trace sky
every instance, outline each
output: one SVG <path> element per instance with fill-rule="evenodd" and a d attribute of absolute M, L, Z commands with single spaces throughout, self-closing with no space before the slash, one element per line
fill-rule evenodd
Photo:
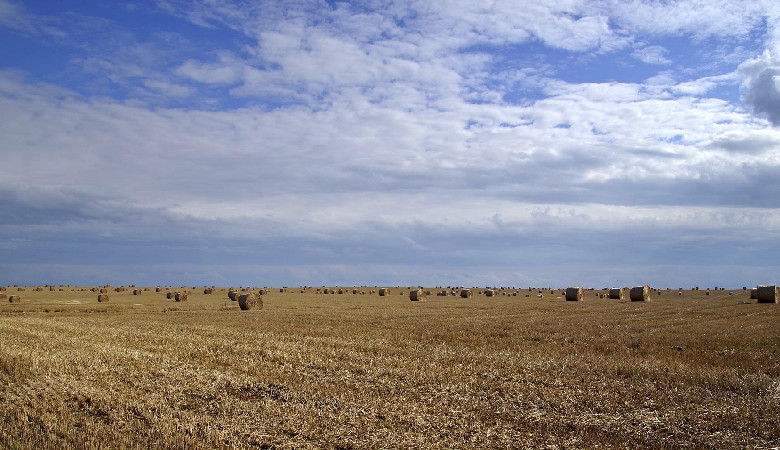
<path fill-rule="evenodd" d="M 780 8 L 775 0 L 617 0 L 483 1 L 372 0 L 353 2 L 306 0 L 163 0 L 139 2 L 0 0 L 0 284 L 291 286 L 307 285 L 580 286 L 731 287 L 780 282 Z"/>

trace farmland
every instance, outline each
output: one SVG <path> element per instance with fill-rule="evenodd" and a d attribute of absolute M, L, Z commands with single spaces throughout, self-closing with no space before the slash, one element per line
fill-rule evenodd
<path fill-rule="evenodd" d="M 504 447 L 752 447 L 780 447 L 780 307 L 751 300 L 749 291 L 658 290 L 647 303 L 600 298 L 606 291 L 585 290 L 583 302 L 565 302 L 562 291 L 500 291 L 490 298 L 476 289 L 472 298 L 433 295 L 420 302 L 409 302 L 408 288 L 392 288 L 386 297 L 358 287 L 367 294 L 322 294 L 313 289 L 272 289 L 263 296 L 264 307 L 241 312 L 222 287 L 207 295 L 191 286 L 186 303 L 165 298 L 172 289 L 108 292 L 110 301 L 100 303 L 88 288 L 65 287 L 41 291 L 25 288 L 18 303 L 0 302 L 0 446 L 25 448 L 156 447 L 423 447 L 427 448 Z"/>

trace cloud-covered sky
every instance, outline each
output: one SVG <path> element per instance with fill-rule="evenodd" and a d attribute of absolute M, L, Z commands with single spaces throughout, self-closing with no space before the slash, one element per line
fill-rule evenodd
<path fill-rule="evenodd" d="M 138 2 L 0 0 L 0 255 L 0 284 L 349 285 L 609 286 L 647 284 L 662 287 L 735 287 L 780 281 L 780 23 L 780 8 L 774 0 L 617 1 L 555 0 L 546 2 L 377 0 L 356 2 L 163 0 Z"/>

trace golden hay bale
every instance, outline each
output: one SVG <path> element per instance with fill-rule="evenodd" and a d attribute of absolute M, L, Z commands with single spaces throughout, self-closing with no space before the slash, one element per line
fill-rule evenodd
<path fill-rule="evenodd" d="M 238 300 L 239 306 L 241 310 L 248 310 L 257 307 L 262 310 L 263 304 L 262 297 L 258 298 L 255 294 L 247 293 L 239 296 Z"/>
<path fill-rule="evenodd" d="M 623 300 L 625 296 L 625 289 L 623 288 L 610 288 L 609 291 L 608 295 L 609 299 L 614 299 Z"/>
<path fill-rule="evenodd" d="M 188 297 L 188 294 L 185 292 L 176 292 L 174 296 L 174 300 L 177 302 L 182 302 L 187 301 Z"/>
<path fill-rule="evenodd" d="M 89 290 L 94 293 L 98 293 L 100 289 L 96 287 L 94 287 Z"/>
<path fill-rule="evenodd" d="M 162 288 L 158 286 L 158 287 L 155 288 L 155 292 L 159 292 L 163 289 Z"/>
<path fill-rule="evenodd" d="M 97 301 L 103 303 L 101 302 L 105 302 L 109 301 L 109 296 L 106 294 L 99 294 L 97 297 Z"/>
<path fill-rule="evenodd" d="M 174 297 L 174 293 L 169 291 L 169 292 L 166 293 L 166 298 L 169 299 L 173 299 Z"/>
<path fill-rule="evenodd" d="M 140 295 L 142 294 L 142 290 L 138 289 L 134 289 L 133 291 L 133 295 Z"/>
<path fill-rule="evenodd" d="M 228 291 L 228 298 L 232 301 L 237 301 L 239 294 L 239 292 L 235 290 L 232 290 Z"/>
<path fill-rule="evenodd" d="M 565 297 L 566 301 L 582 301 L 584 296 L 583 289 L 582 287 L 568 287 L 565 291 Z"/>
<path fill-rule="evenodd" d="M 258 292 L 258 294 L 262 296 L 262 295 L 266 295 L 268 292 L 268 290 L 266 289 L 259 289 Z"/>
<path fill-rule="evenodd" d="M 426 292 L 421 289 L 414 289 L 409 292 L 409 297 L 411 301 L 420 301 L 425 300 L 426 296 L 427 296 Z"/>
<path fill-rule="evenodd" d="M 54 291 L 57 289 L 53 286 L 50 286 L 49 289 L 49 291 Z"/>
<path fill-rule="evenodd" d="M 21 301 L 21 300 L 20 296 L 16 295 L 10 295 L 8 298 L 9 302 L 12 303 L 17 303 Z"/>
<path fill-rule="evenodd" d="M 777 303 L 779 289 L 777 285 L 765 285 L 757 287 L 757 299 L 758 303 Z"/>
<path fill-rule="evenodd" d="M 379 290 L 379 294 L 380 296 L 384 296 L 389 295 L 390 291 L 388 288 L 380 288 Z"/>
<path fill-rule="evenodd" d="M 211 288 L 204 288 L 204 292 L 203 290 L 204 295 L 208 295 L 213 293 L 213 289 Z"/>
<path fill-rule="evenodd" d="M 648 285 L 641 286 L 636 286 L 630 289 L 630 301 L 648 301 L 650 297 L 650 289 Z"/>
<path fill-rule="evenodd" d="M 329 288 L 325 288 L 323 291 L 324 294 L 330 294 L 330 290 Z"/>
<path fill-rule="evenodd" d="M 352 292 L 353 296 L 354 295 L 358 294 L 358 289 L 353 289 Z"/>
<path fill-rule="evenodd" d="M 490 289 L 486 289 L 484 292 L 484 294 L 488 297 L 490 297 L 494 296 L 495 292 L 494 290 Z"/>
<path fill-rule="evenodd" d="M 463 298 L 469 298 L 473 296 L 473 291 L 470 289 L 465 289 L 465 288 L 460 291 L 460 296 Z"/>

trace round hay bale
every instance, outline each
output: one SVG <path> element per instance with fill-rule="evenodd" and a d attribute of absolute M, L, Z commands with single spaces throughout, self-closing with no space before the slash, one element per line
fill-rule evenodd
<path fill-rule="evenodd" d="M 566 301 L 582 301 L 584 297 L 584 291 L 582 287 L 568 287 L 565 291 L 565 297 Z"/>
<path fill-rule="evenodd" d="M 610 299 L 614 299 L 623 300 L 625 296 L 625 289 L 623 288 L 611 288 L 608 295 Z"/>
<path fill-rule="evenodd" d="M 757 298 L 758 303 L 777 303 L 778 295 L 778 285 L 765 285 L 763 286 L 758 286 L 757 289 L 758 293 Z"/>
<path fill-rule="evenodd" d="M 409 297 L 411 301 L 424 301 L 427 295 L 426 292 L 421 289 L 414 289 L 409 292 Z"/>
<path fill-rule="evenodd" d="M 338 290 L 338 294 L 341 295 L 343 295 L 344 291 L 342 288 L 339 288 Z"/>
<path fill-rule="evenodd" d="M 352 292 L 353 295 L 357 295 L 358 293 L 358 289 L 353 289 Z"/>
<path fill-rule="evenodd" d="M 97 293 L 101 290 L 99 288 L 95 287 L 94 287 L 90 289 L 92 293 Z"/>
<path fill-rule="evenodd" d="M 241 310 L 247 310 L 252 309 L 257 307 L 262 310 L 263 304 L 262 298 L 250 293 L 239 295 L 238 302 Z"/>
<path fill-rule="evenodd" d="M 174 300 L 177 302 L 183 302 L 187 301 L 188 297 L 188 294 L 185 292 L 176 292 L 174 296 Z"/>
<path fill-rule="evenodd" d="M 109 297 L 108 294 L 99 294 L 97 297 L 97 301 L 103 303 L 101 302 L 105 302 L 109 301 Z"/>
<path fill-rule="evenodd" d="M 166 293 L 166 298 L 169 299 L 173 299 L 174 297 L 174 293 L 169 291 L 169 292 Z"/>
<path fill-rule="evenodd" d="M 494 290 L 490 289 L 486 289 L 484 292 L 485 296 L 490 297 L 494 296 L 495 292 Z"/>
<path fill-rule="evenodd" d="M 19 303 L 21 300 L 20 296 L 18 295 L 11 295 L 8 297 L 9 303 Z"/>
<path fill-rule="evenodd" d="M 460 296 L 463 298 L 469 298 L 473 296 L 473 291 L 470 289 L 465 288 L 460 291 Z"/>
<path fill-rule="evenodd" d="M 650 294 L 650 289 L 648 285 L 644 285 L 642 286 L 638 286 L 631 288 L 630 293 L 630 301 L 648 301 Z"/>
<path fill-rule="evenodd" d="M 204 292 L 203 290 L 204 295 L 208 295 L 213 293 L 213 289 L 211 288 L 204 288 Z"/>
<path fill-rule="evenodd" d="M 138 289 L 134 289 L 133 292 L 134 297 L 136 295 L 140 295 L 142 294 L 142 290 Z"/>
<path fill-rule="evenodd" d="M 158 287 L 155 288 L 155 292 L 161 292 L 162 288 L 158 286 Z"/>
<path fill-rule="evenodd" d="M 379 291 L 379 296 L 384 296 L 389 295 L 390 291 L 389 288 L 380 288 Z"/>
<path fill-rule="evenodd" d="M 239 294 L 239 292 L 235 290 L 232 290 L 228 291 L 228 298 L 232 301 L 237 301 Z"/>

